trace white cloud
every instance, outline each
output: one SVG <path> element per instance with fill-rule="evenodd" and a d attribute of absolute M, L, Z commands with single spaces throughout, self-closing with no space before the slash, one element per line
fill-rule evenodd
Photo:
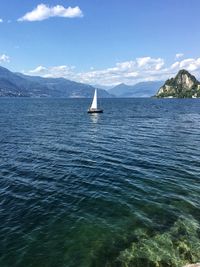
<path fill-rule="evenodd" d="M 136 60 L 138 67 L 143 68 L 147 70 L 147 69 L 151 69 L 154 68 L 155 70 L 159 70 L 163 67 L 164 63 L 164 60 L 160 58 L 155 59 L 155 58 L 148 57 L 145 57 L 141 58 L 137 58 Z"/>
<path fill-rule="evenodd" d="M 41 75 L 45 73 L 47 69 L 48 68 L 41 66 L 36 67 L 35 69 L 28 71 L 32 74 L 37 75 Z"/>
<path fill-rule="evenodd" d="M 101 70 L 94 70 L 87 72 L 82 73 L 78 73 L 79 81 L 87 83 L 95 84 L 110 85 L 115 85 L 120 83 L 133 84 L 141 81 L 150 76 L 154 80 L 159 79 L 158 77 L 154 77 L 154 74 L 159 72 L 164 65 L 164 60 L 160 58 L 143 57 L 141 58 L 137 58 L 134 60 L 116 63 L 114 67 Z"/>
<path fill-rule="evenodd" d="M 34 75 L 38 75 L 44 77 L 49 77 L 58 78 L 63 77 L 67 78 L 68 77 L 73 76 L 74 79 L 74 72 L 73 74 L 74 67 L 72 66 L 60 65 L 62 66 L 57 66 L 49 67 L 39 66 L 32 70 L 31 70 L 27 73 L 26 74 Z"/>
<path fill-rule="evenodd" d="M 82 17 L 83 15 L 82 11 L 81 10 L 78 6 L 74 7 L 68 7 L 66 8 L 61 5 L 50 7 L 44 4 L 39 4 L 36 8 L 29 12 L 25 14 L 25 15 L 18 19 L 18 21 L 41 21 L 47 19 L 51 17 L 62 17 L 67 18 Z"/>
<path fill-rule="evenodd" d="M 10 57 L 4 54 L 0 54 L 0 63 L 9 63 L 10 61 Z"/>
<path fill-rule="evenodd" d="M 3 19 L 1 17 L 0 19 L 0 23 L 3 23 Z"/>
<path fill-rule="evenodd" d="M 193 58 L 187 58 L 189 59 L 185 59 L 181 61 L 178 61 L 173 64 L 172 63 L 171 69 L 177 70 L 181 69 L 185 69 L 189 71 L 200 71 L 200 58 L 195 59 Z"/>
<path fill-rule="evenodd" d="M 168 66 L 165 66 L 164 59 L 160 58 L 143 57 L 141 58 L 137 58 L 134 60 L 126 61 L 117 63 L 112 67 L 99 70 L 91 69 L 89 71 L 81 72 L 76 71 L 75 67 L 66 65 L 56 66 L 49 67 L 39 66 L 35 69 L 28 72 L 26 74 L 35 75 L 39 75 L 45 77 L 61 77 L 79 82 L 91 84 L 99 84 L 108 86 L 112 86 L 121 83 L 125 83 L 131 85 L 137 83 L 137 82 L 148 81 L 165 80 L 169 78 L 174 76 L 180 69 L 185 69 L 191 72 L 198 77 L 200 70 L 200 58 L 193 58 L 185 59 L 181 61 L 177 61 L 172 64 Z"/>
<path fill-rule="evenodd" d="M 184 56 L 184 54 L 182 53 L 177 53 L 175 56 L 176 59 L 178 59 Z"/>

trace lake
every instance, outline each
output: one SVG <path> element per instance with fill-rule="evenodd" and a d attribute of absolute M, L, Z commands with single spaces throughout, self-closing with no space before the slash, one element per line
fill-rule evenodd
<path fill-rule="evenodd" d="M 184 245 L 175 256 L 174 266 L 180 266 L 179 255 L 182 260 L 195 261 L 199 250 L 190 242 L 197 244 L 199 236 L 200 206 L 200 99 L 100 99 L 101 105 L 104 110 L 103 114 L 87 114 L 91 99 L 56 99 L 0 98 L 0 223 L 0 267 L 63 267 L 154 266 L 153 254 L 160 255 L 171 249 L 170 245 L 174 240 L 168 240 L 172 236 L 180 235 L 177 240 L 187 242 L 189 252 L 184 255 Z M 161 253 L 159 244 L 166 244 Z M 137 253 L 130 251 L 135 246 Z M 152 253 L 146 251 L 154 249 Z M 179 226 L 182 231 L 176 230 Z M 166 240 L 162 243 L 162 237 Z"/>

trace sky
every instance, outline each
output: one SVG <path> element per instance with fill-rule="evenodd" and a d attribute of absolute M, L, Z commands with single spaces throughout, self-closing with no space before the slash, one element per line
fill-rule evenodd
<path fill-rule="evenodd" d="M 63 77 L 68 79 L 95 85 L 113 86 L 120 83 L 133 84 L 143 81 L 163 80 L 172 76 L 180 69 L 184 68 L 200 78 L 200 0 L 194 0 L 27 0 L 0 0 L 0 65 L 13 71 L 20 72 L 30 75 L 37 75 L 45 77 Z"/>

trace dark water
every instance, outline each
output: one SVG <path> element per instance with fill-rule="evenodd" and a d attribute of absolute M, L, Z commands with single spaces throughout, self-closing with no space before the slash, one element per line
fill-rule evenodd
<path fill-rule="evenodd" d="M 0 101 L 0 263 L 0 267 L 79 267 L 106 266 L 106 262 L 118 256 L 120 252 L 129 246 L 130 231 L 145 229 L 151 234 L 166 231 L 182 216 L 200 220 L 200 99 L 163 99 L 106 99 L 101 101 L 105 112 L 96 116 L 85 113 L 91 100 L 81 99 L 2 99 Z"/>

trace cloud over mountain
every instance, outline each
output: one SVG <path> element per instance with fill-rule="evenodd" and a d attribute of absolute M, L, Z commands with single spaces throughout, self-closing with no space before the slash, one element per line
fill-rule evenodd
<path fill-rule="evenodd" d="M 189 59 L 185 59 L 181 61 L 178 61 L 173 64 L 172 64 L 171 68 L 174 69 L 183 69 L 183 68 L 188 70 L 189 71 L 195 71 L 200 70 L 200 58 L 195 59 L 193 58 L 187 58 Z"/>
<path fill-rule="evenodd" d="M 78 72 L 75 67 L 66 65 L 47 67 L 43 66 L 39 66 L 33 70 L 28 71 L 27 74 L 36 75 L 40 75 L 44 77 L 62 77 L 85 83 L 93 84 L 110 85 L 108 86 L 116 85 L 120 83 L 125 83 L 131 85 L 139 82 L 148 81 L 156 81 L 163 80 L 167 79 L 175 74 L 179 70 L 183 68 L 193 72 L 193 73 L 198 76 L 196 72 L 200 71 L 200 58 L 192 58 L 176 61 L 167 67 L 163 58 L 159 58 L 145 57 L 141 57 L 134 60 L 126 61 L 117 63 L 112 67 L 99 70 L 92 69 L 88 71 L 82 72 Z"/>
<path fill-rule="evenodd" d="M 0 54 L 0 63 L 9 63 L 10 61 L 10 57 L 5 54 Z"/>

